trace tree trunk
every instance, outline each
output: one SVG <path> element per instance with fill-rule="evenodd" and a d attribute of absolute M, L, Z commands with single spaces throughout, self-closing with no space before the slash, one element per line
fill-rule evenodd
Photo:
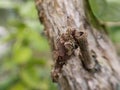
<path fill-rule="evenodd" d="M 94 16 L 89 5 L 89 4 L 88 0 L 35 0 L 36 5 L 38 12 L 39 18 L 42 23 L 45 27 L 45 33 L 50 43 L 52 50 L 54 62 L 54 65 L 51 74 L 51 76 L 54 82 L 58 83 L 59 87 L 60 85 L 60 90 L 118 90 L 119 88 L 120 76 L 120 64 L 118 60 L 116 52 L 114 48 L 105 31 L 105 27 L 99 23 L 99 22 Z"/>

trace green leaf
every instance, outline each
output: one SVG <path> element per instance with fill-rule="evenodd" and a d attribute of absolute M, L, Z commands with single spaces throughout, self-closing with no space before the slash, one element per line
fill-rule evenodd
<path fill-rule="evenodd" d="M 110 36 L 114 42 L 119 43 L 120 41 L 120 26 L 111 26 L 107 29 L 109 29 Z"/>
<path fill-rule="evenodd" d="M 28 68 L 24 70 L 22 70 L 21 75 L 20 75 L 22 80 L 24 84 L 28 86 L 29 88 L 37 90 L 48 90 L 48 85 L 46 83 L 48 82 L 44 79 L 46 78 L 42 78 L 42 81 L 39 74 L 39 73 L 38 69 L 37 71 L 35 67 L 30 67 L 32 68 Z M 37 66 L 37 68 L 38 68 L 38 67 Z M 39 70 L 40 70 L 40 69 L 39 68 Z M 44 74 L 44 76 L 45 76 L 45 75 Z"/>
<path fill-rule="evenodd" d="M 15 62 L 19 64 L 23 64 L 29 61 L 31 57 L 32 53 L 31 49 L 27 47 L 21 47 L 21 48 L 16 50 L 14 53 L 14 58 L 13 58 Z"/>
<path fill-rule="evenodd" d="M 28 90 L 23 84 L 19 82 L 19 83 L 14 84 L 9 90 Z"/>
<path fill-rule="evenodd" d="M 93 12 L 95 16 L 99 19 L 103 21 L 120 21 L 120 1 L 118 0 L 89 0 L 90 5 Z"/>
<path fill-rule="evenodd" d="M 90 5 L 93 12 L 95 16 L 97 16 L 99 18 L 103 15 L 104 11 L 104 9 L 105 9 L 107 4 L 105 0 L 89 0 Z"/>
<path fill-rule="evenodd" d="M 41 52 L 49 51 L 50 47 L 49 48 L 48 41 L 46 39 L 41 36 L 40 36 L 39 32 L 35 31 L 30 30 L 32 31 L 28 34 L 30 35 L 26 37 L 28 37 L 31 44 L 31 46 L 32 48 Z"/>
<path fill-rule="evenodd" d="M 21 7 L 19 8 L 19 12 L 22 17 L 31 18 L 33 19 L 36 18 L 37 14 L 37 12 L 35 8 L 34 2 L 33 1 L 29 1 L 29 2 L 24 3 L 18 7 Z"/>

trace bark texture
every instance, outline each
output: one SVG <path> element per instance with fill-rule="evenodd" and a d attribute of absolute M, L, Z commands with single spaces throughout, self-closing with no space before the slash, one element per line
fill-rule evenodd
<path fill-rule="evenodd" d="M 48 38 L 49 41 L 52 49 L 54 62 L 54 66 L 51 73 L 52 78 L 54 82 L 58 83 L 59 87 L 60 85 L 60 90 L 119 90 L 120 74 L 120 63 L 118 60 L 116 52 L 111 42 L 107 36 L 106 37 L 105 29 L 97 20 L 92 13 L 92 12 L 89 5 L 88 0 L 35 0 L 36 6 L 38 11 L 38 15 L 40 20 L 45 27 L 45 33 Z"/>

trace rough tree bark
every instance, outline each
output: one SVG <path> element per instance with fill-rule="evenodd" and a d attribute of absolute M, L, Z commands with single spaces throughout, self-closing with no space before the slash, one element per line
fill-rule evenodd
<path fill-rule="evenodd" d="M 107 36 L 104 26 L 99 23 L 99 22 L 94 16 L 89 5 L 89 4 L 88 0 L 35 0 L 36 5 L 38 12 L 39 18 L 42 23 L 45 27 L 45 33 L 48 38 L 49 41 L 52 49 L 54 62 L 53 71 L 52 69 L 51 75 L 54 82 L 58 83 L 59 87 L 60 85 L 60 90 L 118 90 L 119 88 L 120 76 L 120 64 L 118 60 L 116 52 L 111 42 Z"/>

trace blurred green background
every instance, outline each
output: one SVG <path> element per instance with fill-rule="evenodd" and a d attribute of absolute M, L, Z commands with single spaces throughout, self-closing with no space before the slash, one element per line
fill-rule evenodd
<path fill-rule="evenodd" d="M 52 63 L 50 51 L 50 48 L 46 39 L 46 38 L 43 34 L 43 27 L 39 22 L 36 9 L 34 2 L 35 1 L 25 0 L 0 0 L 0 90 L 56 90 L 56 85 L 51 82 L 50 75 L 51 67 Z"/>
<path fill-rule="evenodd" d="M 57 90 L 57 85 L 51 82 L 50 74 L 52 62 L 51 54 L 49 45 L 47 40 L 43 33 L 43 31 L 44 27 L 39 23 L 37 12 L 35 7 L 34 0 L 0 0 L 0 90 Z M 120 8 L 113 6 L 117 6 L 116 3 L 118 4 L 119 0 L 113 0 L 109 0 L 110 2 L 108 6 L 110 5 L 114 12 L 110 12 L 111 8 L 105 15 L 103 11 L 106 3 L 107 2 L 102 2 L 105 0 L 90 0 L 90 3 L 92 7 L 92 9 L 96 17 L 100 20 L 105 24 L 107 25 L 108 30 L 110 38 L 112 39 L 116 46 L 119 53 L 120 53 L 120 18 Z M 116 18 L 112 18 L 108 13 L 115 14 L 114 17 Z M 103 9 L 101 9 L 101 4 L 102 6 Z M 102 12 L 97 12 L 98 10 Z M 114 11 L 117 10 L 117 13 Z"/>

